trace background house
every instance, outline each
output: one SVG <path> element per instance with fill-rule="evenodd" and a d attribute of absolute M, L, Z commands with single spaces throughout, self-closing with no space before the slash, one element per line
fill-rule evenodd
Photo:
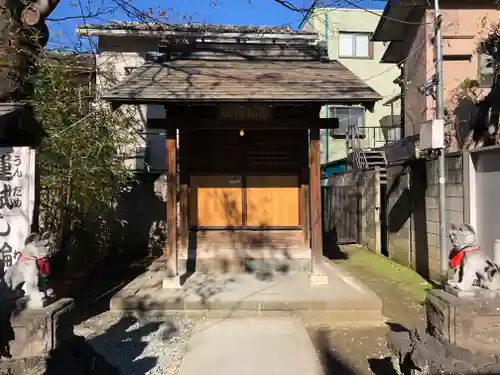
<path fill-rule="evenodd" d="M 434 46 L 433 42 L 434 28 L 434 12 L 425 1 L 420 4 L 404 0 L 399 3 L 388 2 L 372 37 L 372 41 L 390 43 L 380 62 L 385 63 L 397 63 L 403 61 L 404 102 L 403 111 L 404 134 L 408 136 L 419 133 L 421 123 L 433 118 L 435 102 L 433 96 L 420 93 L 426 83 L 431 81 L 434 74 Z M 444 93 L 445 106 L 448 111 L 453 111 L 457 105 L 461 105 L 457 120 L 461 128 L 466 128 L 473 112 L 473 104 L 457 101 L 458 86 L 467 79 L 477 79 L 482 87 L 487 90 L 491 85 L 491 70 L 487 68 L 485 56 L 477 52 L 478 43 L 488 34 L 490 22 L 498 22 L 499 13 L 494 1 L 478 1 L 470 2 L 446 1 L 442 5 L 443 65 Z"/>
<path fill-rule="evenodd" d="M 77 28 L 77 35 L 92 37 L 97 46 L 96 61 L 97 70 L 96 83 L 98 92 L 105 91 L 124 79 L 136 68 L 145 63 L 147 52 L 157 51 L 160 40 L 159 35 L 150 30 L 150 25 L 146 23 L 130 22 L 117 23 L 112 24 L 94 25 L 86 25 Z M 133 146 L 136 150 L 128 150 L 131 156 L 126 165 L 138 173 L 146 171 L 154 173 L 161 173 L 165 171 L 165 152 L 164 131 L 147 127 L 148 122 L 165 121 L 165 112 L 163 106 L 151 105 L 137 106 L 137 143 Z"/>
<path fill-rule="evenodd" d="M 364 197 L 363 212 L 369 212 L 360 221 L 365 229 L 360 236 L 362 243 L 366 243 L 375 251 L 380 251 L 394 260 L 412 267 L 422 275 L 435 280 L 439 280 L 441 270 L 440 259 L 438 176 L 438 159 L 415 159 L 415 143 L 418 139 L 421 124 L 434 117 L 435 100 L 430 93 L 435 70 L 433 37 L 434 33 L 434 12 L 431 5 L 424 1 L 403 0 L 399 2 L 388 2 L 372 36 L 374 43 L 385 42 L 389 43 L 381 59 L 383 63 L 398 64 L 401 68 L 400 85 L 401 117 L 406 138 L 393 144 L 385 150 L 388 163 L 386 189 L 373 182 L 378 178 L 368 178 L 362 189 Z M 443 78 L 446 110 L 454 115 L 458 131 L 468 128 L 468 122 L 474 118 L 476 110 L 474 101 L 458 98 L 461 83 L 468 79 L 477 80 L 486 95 L 491 85 L 491 71 L 485 65 L 485 57 L 478 52 L 477 46 L 489 32 L 489 24 L 499 22 L 499 12 L 494 1 L 461 2 L 451 0 L 442 2 L 443 68 Z M 497 223 L 500 219 L 500 202 L 496 197 L 496 188 L 500 181 L 500 168 L 499 163 L 500 147 L 496 145 L 470 151 L 447 153 L 446 158 L 446 221 L 458 223 L 464 221 L 472 224 L 477 230 L 479 244 L 484 251 L 492 255 L 493 243 L 500 235 Z M 376 209 L 380 201 L 380 212 Z"/>
<path fill-rule="evenodd" d="M 346 133 L 349 126 L 357 125 L 359 131 L 362 149 L 372 149 L 383 146 L 388 142 L 399 139 L 401 134 L 399 126 L 399 117 L 400 111 L 398 103 L 390 100 L 399 93 L 399 87 L 393 82 L 400 74 L 397 65 L 380 61 L 386 49 L 386 42 L 372 42 L 370 38 L 380 19 L 381 11 L 367 11 L 359 9 L 345 9 L 319 8 L 312 11 L 300 27 L 305 30 L 318 32 L 321 40 L 326 41 L 330 59 L 335 59 L 339 61 L 379 93 L 384 99 L 376 104 L 373 113 L 359 107 L 343 107 L 329 106 L 322 111 L 324 116 L 339 117 L 339 128 L 323 132 L 322 137 L 322 163 L 335 162 L 346 158 L 348 151 L 346 147 Z"/>

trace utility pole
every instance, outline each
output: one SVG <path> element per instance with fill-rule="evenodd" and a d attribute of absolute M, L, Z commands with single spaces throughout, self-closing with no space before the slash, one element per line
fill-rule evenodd
<path fill-rule="evenodd" d="M 438 172 L 439 176 L 438 180 L 439 206 L 440 238 L 440 258 L 442 279 L 445 280 L 448 269 L 447 229 L 446 216 L 446 201 L 445 152 L 444 148 L 438 150 L 439 154 L 438 159 Z M 439 0 L 434 0 L 435 20 L 434 29 L 435 57 L 436 97 L 435 116 L 437 120 L 445 120 L 444 104 L 443 69 L 443 42 L 441 30 L 441 25 L 442 21 L 440 13 Z"/>

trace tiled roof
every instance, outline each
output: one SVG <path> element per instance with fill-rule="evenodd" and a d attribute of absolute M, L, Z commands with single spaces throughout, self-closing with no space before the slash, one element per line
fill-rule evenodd
<path fill-rule="evenodd" d="M 165 31 L 192 32 L 196 33 L 201 32 L 219 33 L 264 34 L 282 34 L 305 35 L 316 35 L 316 33 L 304 31 L 295 31 L 288 26 L 264 26 L 242 25 L 205 24 L 170 24 L 159 22 L 124 22 L 114 21 L 114 22 L 103 24 L 92 24 L 78 25 L 76 29 L 101 30 L 117 30 L 140 31 Z"/>
<path fill-rule="evenodd" d="M 103 99 L 114 102 L 154 103 L 186 101 L 283 101 L 358 104 L 373 103 L 382 97 L 358 77 L 337 61 L 324 62 L 316 61 L 233 61 L 207 60 L 175 60 L 164 63 L 147 63 L 138 68 L 124 81 L 108 92 L 104 94 Z"/>
<path fill-rule="evenodd" d="M 26 109 L 27 105 L 23 103 L 17 103 L 7 102 L 5 103 L 0 103 L 0 117 L 7 116 L 11 115 L 18 111 L 20 111 Z"/>

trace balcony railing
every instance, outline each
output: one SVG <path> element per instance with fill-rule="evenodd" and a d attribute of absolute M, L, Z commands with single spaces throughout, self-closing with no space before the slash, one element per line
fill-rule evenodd
<path fill-rule="evenodd" d="M 360 140 L 353 140 L 351 136 L 352 131 L 346 134 L 346 140 L 348 143 L 348 148 L 359 147 L 363 149 L 376 149 L 400 140 L 402 137 L 403 132 L 400 123 L 396 123 L 389 127 L 372 126 L 370 127 L 359 127 L 357 131 L 357 136 Z"/>

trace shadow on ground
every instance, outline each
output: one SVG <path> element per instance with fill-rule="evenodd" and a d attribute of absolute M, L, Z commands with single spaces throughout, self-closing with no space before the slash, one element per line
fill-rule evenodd
<path fill-rule="evenodd" d="M 356 368 L 345 355 L 342 350 L 337 350 L 337 348 L 332 348 L 329 338 L 329 333 L 327 329 L 320 329 L 315 333 L 313 341 L 319 357 L 325 375 L 360 375 L 364 373 Z M 374 375 L 397 375 L 393 368 L 389 357 L 385 357 L 383 358 L 369 358 L 368 361 L 370 369 Z"/>
<path fill-rule="evenodd" d="M 345 260 L 349 259 L 349 254 L 343 251 L 341 247 L 338 242 L 338 238 L 336 228 L 337 227 L 333 226 L 328 230 L 323 229 L 323 255 L 327 258 L 331 260 Z"/>
<path fill-rule="evenodd" d="M 136 257 L 116 257 L 110 258 L 95 268 L 88 277 L 88 282 L 81 288 L 73 293 L 72 298 L 74 298 L 76 306 L 75 311 L 75 325 L 85 320 L 109 310 L 110 300 L 117 292 L 137 277 L 146 271 L 151 264 L 156 258 L 152 256 Z"/>
<path fill-rule="evenodd" d="M 178 327 L 172 320 L 166 319 L 162 321 L 141 321 L 133 317 L 122 317 L 101 332 L 96 335 L 76 336 L 73 345 L 66 345 L 51 357 L 45 375 L 65 375 L 70 373 L 74 375 L 144 375 L 154 369 L 161 373 L 165 370 L 160 358 L 167 356 L 162 347 L 167 344 L 171 345 L 179 331 Z M 108 326 L 106 320 L 103 325 Z"/>
<path fill-rule="evenodd" d="M 141 326 L 135 317 L 123 317 L 119 321 L 108 328 L 104 333 L 92 338 L 87 341 L 94 349 L 105 356 L 108 362 L 114 367 L 118 369 L 116 374 L 127 374 L 140 375 L 145 374 L 156 366 L 158 358 L 153 356 L 146 356 L 139 358 L 148 344 L 145 338 L 159 331 L 161 322 L 149 322 Z M 160 333 L 163 339 L 168 339 L 168 337 L 176 333 L 176 328 L 167 322 L 167 327 Z"/>

